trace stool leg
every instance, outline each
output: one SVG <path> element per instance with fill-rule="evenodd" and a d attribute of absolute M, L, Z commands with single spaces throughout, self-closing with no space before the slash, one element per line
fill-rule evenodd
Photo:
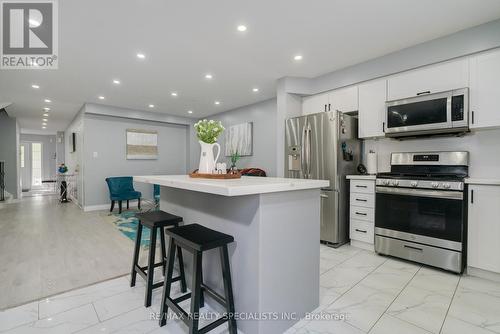
<path fill-rule="evenodd" d="M 189 324 L 189 334 L 198 334 L 199 316 L 200 303 L 201 281 L 202 251 L 196 251 L 194 254 L 193 269 L 193 273 L 191 293 L 191 305 L 190 314 L 192 318 Z"/>
<path fill-rule="evenodd" d="M 181 278 L 180 280 L 181 288 L 181 292 L 185 293 L 186 291 L 187 293 L 187 288 L 185 276 L 184 265 L 183 259 L 182 248 L 178 246 L 177 247 L 177 253 L 179 268 L 179 273 Z"/>
<path fill-rule="evenodd" d="M 235 310 L 231 279 L 229 258 L 227 245 L 223 245 L 225 246 L 220 247 L 220 253 L 222 268 L 222 272 L 224 285 L 226 304 L 226 311 L 228 314 L 229 334 L 237 334 L 237 330 L 236 321 L 234 317 Z"/>
<path fill-rule="evenodd" d="M 118 201 L 119 207 L 119 214 L 123 213 L 122 212 L 122 201 Z"/>
<path fill-rule="evenodd" d="M 127 211 L 129 208 L 129 200 L 127 200 Z"/>
<path fill-rule="evenodd" d="M 155 228 L 151 228 L 150 246 L 148 262 L 147 273 L 146 295 L 145 298 L 145 307 L 151 306 L 152 295 L 153 285 L 154 272 L 155 256 L 156 241 L 157 229 Z"/>
<path fill-rule="evenodd" d="M 160 317 L 160 321 L 159 323 L 160 327 L 166 324 L 166 320 L 168 310 L 167 299 L 170 295 L 172 280 L 173 271 L 175 256 L 175 242 L 171 237 L 169 246 L 167 264 L 167 269 L 163 287 L 162 300 L 161 304 Z"/>
<path fill-rule="evenodd" d="M 115 203 L 114 199 L 111 203 L 110 212 L 112 212 L 114 208 Z"/>
<path fill-rule="evenodd" d="M 204 290 L 205 289 L 201 288 L 200 295 L 200 306 L 201 308 L 204 307 Z M 200 269 L 201 274 L 200 272 L 201 279 L 200 280 L 202 285 L 203 283 L 203 269 L 201 264 Z"/>
<path fill-rule="evenodd" d="M 161 250 L 161 257 L 162 255 L 161 263 L 162 261 L 163 274 L 165 277 L 166 267 L 166 254 L 165 237 L 164 228 L 162 227 L 159 228 L 160 232 Z"/>
<path fill-rule="evenodd" d="M 138 224 L 136 236 L 134 252 L 133 259 L 131 274 L 131 278 L 130 285 L 132 287 L 134 287 L 136 282 L 136 276 L 137 274 L 136 269 L 136 265 L 138 266 L 139 255 L 140 247 L 142 236 L 142 225 L 140 221 L 139 220 Z"/>

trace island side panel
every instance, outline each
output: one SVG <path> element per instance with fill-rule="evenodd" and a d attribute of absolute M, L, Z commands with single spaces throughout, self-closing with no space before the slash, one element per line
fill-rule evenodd
<path fill-rule="evenodd" d="M 252 313 L 260 312 L 259 303 L 259 283 L 258 274 L 260 269 L 259 258 L 259 252 L 260 244 L 259 240 L 260 208 L 260 195 L 253 195 L 229 197 L 167 187 L 161 186 L 160 209 L 181 216 L 184 220 L 184 224 L 197 223 L 224 233 L 230 234 L 235 238 L 235 242 L 229 245 L 229 253 L 231 264 L 231 270 L 236 311 Z M 205 283 L 221 294 L 224 292 L 223 288 L 219 252 L 214 249 L 203 253 L 203 273 Z M 242 332 L 247 334 L 260 333 L 258 328 L 259 322 L 251 320 L 247 321 L 238 320 L 238 329 Z M 183 251 L 189 285 L 190 284 L 192 257 L 188 252 Z M 207 296 L 207 304 L 218 310 L 222 310 L 215 301 L 211 300 Z"/>
<path fill-rule="evenodd" d="M 265 312 L 283 312 L 296 313 L 300 316 L 307 312 L 311 312 L 319 306 L 320 215 L 320 189 L 307 190 L 262 194 L 260 200 L 261 214 L 259 255 L 260 259 L 259 289 L 261 310 Z M 281 333 L 294 324 L 294 320 L 260 322 L 260 333 Z"/>

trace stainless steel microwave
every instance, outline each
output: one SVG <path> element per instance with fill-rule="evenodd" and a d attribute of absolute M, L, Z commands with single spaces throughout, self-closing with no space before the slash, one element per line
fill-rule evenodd
<path fill-rule="evenodd" d="M 386 102 L 386 117 L 384 129 L 387 137 L 400 137 L 437 134 L 450 133 L 461 133 L 469 131 L 469 92 L 468 88 L 464 88 L 438 93 L 422 95 L 415 97 Z"/>

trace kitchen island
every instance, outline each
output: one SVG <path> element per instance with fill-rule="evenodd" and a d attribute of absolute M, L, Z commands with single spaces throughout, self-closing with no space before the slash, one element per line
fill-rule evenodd
<path fill-rule="evenodd" d="M 239 331 L 248 334 L 269 334 L 282 333 L 306 313 L 314 310 L 319 304 L 320 189 L 329 186 L 329 181 L 279 178 L 244 177 L 240 179 L 224 180 L 193 179 L 186 175 L 167 175 L 163 176 L 136 176 L 133 181 L 161 185 L 160 209 L 183 217 L 184 224 L 197 223 L 234 236 L 235 242 L 229 245 L 229 251 L 236 311 L 240 317 L 237 321 Z M 203 255 L 203 274 L 205 283 L 222 294 L 223 290 L 218 251 L 212 250 Z M 191 256 L 185 253 L 186 273 L 190 278 L 191 268 Z M 217 304 L 207 297 L 207 303 L 217 309 Z M 271 320 L 256 320 L 266 318 Z"/>

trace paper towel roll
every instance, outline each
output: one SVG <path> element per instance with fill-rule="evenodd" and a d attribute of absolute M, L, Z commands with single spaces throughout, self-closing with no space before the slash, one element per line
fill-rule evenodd
<path fill-rule="evenodd" d="M 377 174 L 377 154 L 374 152 L 368 152 L 366 158 L 366 162 L 367 173 L 370 174 Z"/>

